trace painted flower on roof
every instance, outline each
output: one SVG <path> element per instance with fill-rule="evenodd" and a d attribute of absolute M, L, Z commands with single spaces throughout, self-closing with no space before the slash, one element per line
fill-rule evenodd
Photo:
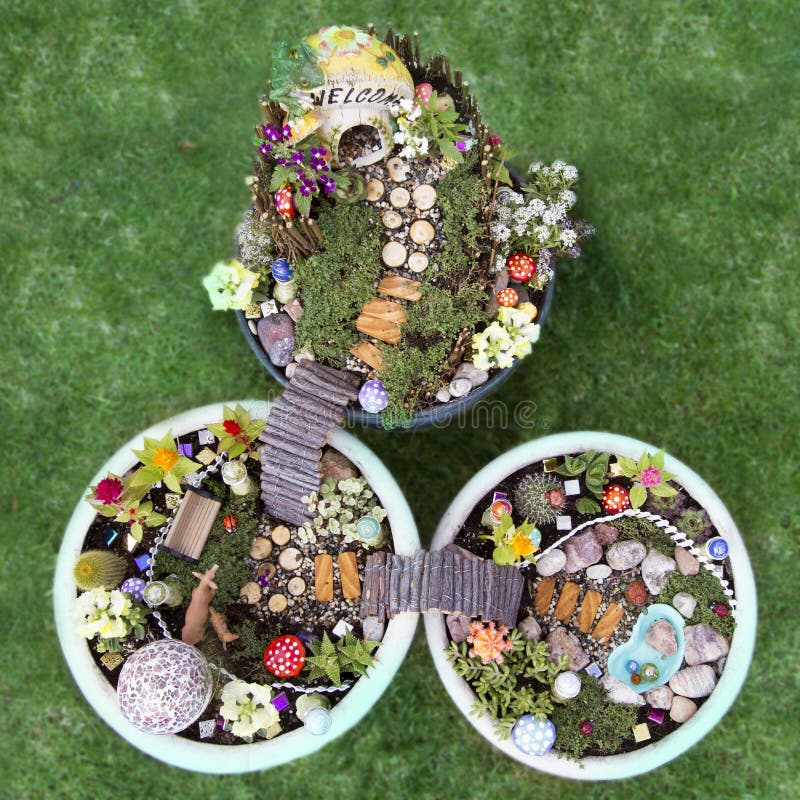
<path fill-rule="evenodd" d="M 485 623 L 477 621 L 470 624 L 467 642 L 473 645 L 469 652 L 469 657 L 479 657 L 484 665 L 492 661 L 501 665 L 504 661 L 504 653 L 513 649 L 513 644 L 505 638 L 510 630 L 505 626 L 496 627 L 494 622 Z"/>
<path fill-rule="evenodd" d="M 358 56 L 362 47 L 370 47 L 372 43 L 372 35 L 360 29 L 348 26 L 328 26 L 321 29 L 318 34 L 319 38 L 318 48 L 320 55 L 320 60 L 327 61 L 332 55 L 341 56 Z"/>

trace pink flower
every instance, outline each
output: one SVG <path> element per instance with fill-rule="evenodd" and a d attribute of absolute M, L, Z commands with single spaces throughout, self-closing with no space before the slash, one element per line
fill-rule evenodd
<path fill-rule="evenodd" d="M 659 485 L 662 481 L 661 471 L 653 466 L 650 466 L 641 471 L 640 481 L 643 488 L 648 488 Z"/>
<path fill-rule="evenodd" d="M 96 499 L 106 505 L 114 504 L 118 502 L 123 490 L 123 486 L 121 481 L 115 478 L 105 478 L 98 482 L 95 492 Z"/>

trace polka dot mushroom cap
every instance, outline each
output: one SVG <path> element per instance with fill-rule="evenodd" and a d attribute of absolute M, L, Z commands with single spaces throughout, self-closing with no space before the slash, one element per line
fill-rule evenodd
<path fill-rule="evenodd" d="M 121 670 L 117 687 L 118 705 L 124 717 L 139 730 L 155 734 L 170 734 L 183 731 L 199 718 L 210 702 L 213 689 L 213 677 L 204 656 L 194 647 L 176 639 L 161 639 L 146 645 L 128 657 Z"/>
<path fill-rule="evenodd" d="M 609 514 L 620 513 L 631 507 L 628 490 L 624 487 L 617 484 L 610 484 L 605 488 L 601 503 L 604 510 Z"/>
<path fill-rule="evenodd" d="M 536 264 L 534 260 L 530 255 L 523 253 L 515 253 L 507 258 L 506 265 L 510 277 L 514 280 L 523 283 L 529 281 L 534 275 L 536 271 Z"/>
<path fill-rule="evenodd" d="M 364 383 L 359 392 L 358 399 L 363 409 L 369 413 L 378 413 L 384 410 L 388 404 L 388 395 L 383 384 L 380 380 L 369 380 Z"/>
<path fill-rule="evenodd" d="M 529 714 L 523 716 L 514 724 L 511 734 L 512 741 L 520 751 L 527 755 L 540 756 L 544 755 L 552 749 L 556 738 L 556 727 L 548 718 L 538 719 Z"/>
<path fill-rule="evenodd" d="M 298 637 L 291 635 L 286 635 L 275 638 L 267 647 L 264 654 L 264 665 L 269 672 L 279 678 L 297 677 L 303 669 L 305 664 L 305 649 L 302 642 Z"/>
<path fill-rule="evenodd" d="M 142 578 L 136 577 L 130 577 L 125 580 L 120 587 L 120 591 L 129 595 L 134 599 L 140 602 L 143 602 L 144 596 L 144 590 L 146 583 Z"/>

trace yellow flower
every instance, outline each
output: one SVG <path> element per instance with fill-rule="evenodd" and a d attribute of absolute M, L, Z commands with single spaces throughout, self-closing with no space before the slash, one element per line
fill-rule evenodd
<path fill-rule="evenodd" d="M 178 460 L 178 456 L 177 452 L 166 448 L 158 448 L 155 453 L 152 460 L 152 464 L 168 472 L 175 466 Z"/>
<path fill-rule="evenodd" d="M 525 556 L 534 552 L 537 548 L 534 547 L 530 537 L 517 533 L 512 540 L 512 546 L 515 556 Z"/>

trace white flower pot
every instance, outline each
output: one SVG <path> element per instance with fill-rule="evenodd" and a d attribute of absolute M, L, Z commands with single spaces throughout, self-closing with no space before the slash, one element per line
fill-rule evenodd
<path fill-rule="evenodd" d="M 366 678 L 360 679 L 331 711 L 332 725 L 327 734 L 313 736 L 302 727 L 272 739 L 234 746 L 215 745 L 171 735 L 154 735 L 141 732 L 123 717 L 117 705 L 116 691 L 93 660 L 87 642 L 74 632 L 75 583 L 72 577 L 72 567 L 81 550 L 86 533 L 96 513 L 82 498 L 70 518 L 58 556 L 53 590 L 56 627 L 62 650 L 75 680 L 89 703 L 106 723 L 134 746 L 157 759 L 185 769 L 211 773 L 239 773 L 270 768 L 314 752 L 356 724 L 369 710 L 388 686 L 411 645 L 418 615 L 399 615 L 388 623 L 380 648 L 376 652 L 377 662 Z M 350 459 L 362 472 L 386 509 L 397 554 L 412 555 L 419 547 L 419 538 L 412 514 L 398 485 L 375 454 L 347 432 L 337 429 L 331 433 L 328 443 Z M 222 418 L 222 403 L 191 410 L 159 423 L 139 434 L 115 453 L 99 470 L 90 483 L 95 484 L 109 472 L 123 474 L 137 462 L 131 448 L 141 448 L 143 435 L 160 438 L 171 428 L 174 436 L 184 435 Z M 271 404 L 264 401 L 239 401 L 256 417 L 265 419 Z"/>
<path fill-rule="evenodd" d="M 474 716 L 469 713 L 477 697 L 466 681 L 457 675 L 444 652 L 449 643 L 444 616 L 428 614 L 425 618 L 426 637 L 437 669 L 447 691 L 460 710 L 478 732 L 502 752 L 528 766 L 558 776 L 581 780 L 606 780 L 626 778 L 652 770 L 678 756 L 694 745 L 717 724 L 733 703 L 744 682 L 751 661 L 756 633 L 757 605 L 754 578 L 744 543 L 727 509 L 705 481 L 681 462 L 667 455 L 664 468 L 676 474 L 676 479 L 707 512 L 712 522 L 728 542 L 737 604 L 737 624 L 724 670 L 712 694 L 691 719 L 675 731 L 653 744 L 629 753 L 609 756 L 586 756 L 578 763 L 552 751 L 544 756 L 525 756 L 509 739 L 501 740 L 495 735 L 493 723 L 488 714 Z M 543 459 L 592 449 L 638 458 L 644 450 L 654 453 L 658 449 L 638 440 L 609 433 L 589 432 L 574 432 L 549 436 L 525 443 L 507 452 L 484 467 L 463 487 L 443 516 L 433 539 L 431 549 L 438 549 L 451 542 L 477 503 L 501 481 L 514 472 Z"/>

